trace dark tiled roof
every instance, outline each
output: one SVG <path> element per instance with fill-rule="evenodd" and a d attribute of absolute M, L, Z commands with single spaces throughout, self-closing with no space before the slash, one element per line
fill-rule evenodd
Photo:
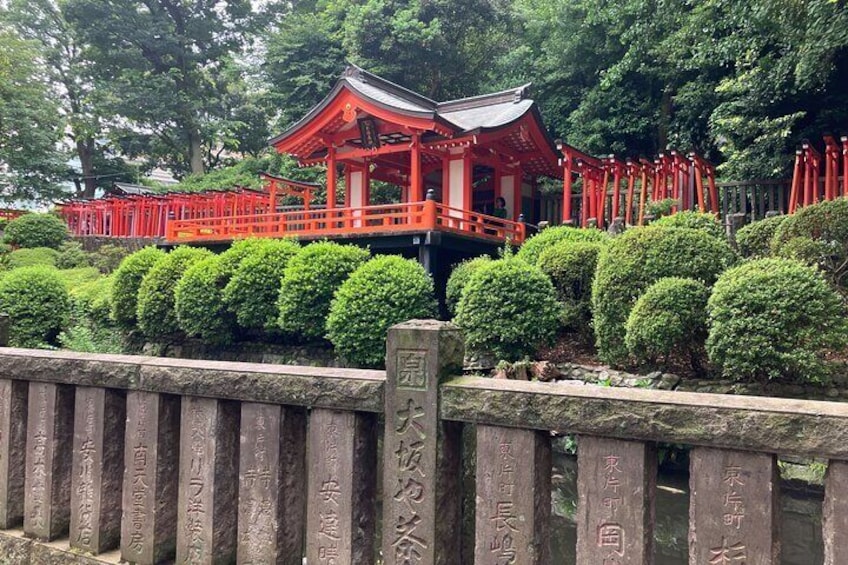
<path fill-rule="evenodd" d="M 288 137 L 309 122 L 327 106 L 343 88 L 347 88 L 380 107 L 405 115 L 435 120 L 447 126 L 458 134 L 499 128 L 514 122 L 532 110 L 536 104 L 529 97 L 529 84 L 516 88 L 490 94 L 442 102 L 437 102 L 351 64 L 345 71 L 327 97 L 297 122 L 280 135 L 270 140 L 272 145 Z"/>
<path fill-rule="evenodd" d="M 148 195 L 157 194 L 157 192 L 145 186 L 119 182 L 114 182 L 110 192 L 117 194 L 128 195 Z"/>

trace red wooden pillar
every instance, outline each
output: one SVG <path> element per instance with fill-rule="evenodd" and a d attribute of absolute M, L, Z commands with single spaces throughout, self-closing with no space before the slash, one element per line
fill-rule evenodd
<path fill-rule="evenodd" d="M 566 153 L 563 159 L 564 168 L 563 189 L 562 223 L 566 223 L 571 221 L 572 179 L 572 173 L 573 159 L 570 153 Z"/>
<path fill-rule="evenodd" d="M 848 136 L 842 136 L 840 140 L 842 144 L 842 183 L 841 196 L 848 196 Z"/>
<path fill-rule="evenodd" d="M 451 206 L 450 197 L 450 160 L 448 155 L 442 156 L 442 169 L 441 192 L 441 201 L 446 206 Z M 498 194 L 499 188 L 499 178 L 497 170 L 495 174 L 496 180 L 495 193 Z M 408 188 L 404 187 L 405 194 L 402 195 L 402 202 L 406 202 L 408 198 L 409 194 Z"/>
<path fill-rule="evenodd" d="M 625 221 L 625 225 L 632 225 L 633 200 L 634 196 L 635 185 L 636 167 L 632 160 L 628 159 L 626 162 L 626 172 L 628 184 L 626 200 Z"/>
<path fill-rule="evenodd" d="M 599 229 L 603 229 L 605 222 L 605 208 L 607 197 L 607 189 L 609 182 L 609 177 L 610 177 L 608 164 L 604 166 L 602 184 L 598 191 L 598 213 L 596 217 L 598 221 L 597 226 Z"/>
<path fill-rule="evenodd" d="M 610 158 L 613 169 L 613 190 L 612 213 L 611 220 L 615 220 L 619 217 L 620 207 L 620 196 L 621 168 L 620 163 L 616 161 L 612 154 Z"/>
<path fill-rule="evenodd" d="M 363 206 L 370 206 L 371 171 L 371 163 L 365 158 L 363 172 L 363 184 L 362 188 L 363 198 Z M 419 159 L 419 178 L 420 176 L 420 157 Z M 422 196 L 421 200 L 423 200 Z"/>
<path fill-rule="evenodd" d="M 351 168 L 349 164 L 344 164 L 345 190 L 345 194 L 344 199 L 345 207 L 347 208 L 351 206 Z"/>
<path fill-rule="evenodd" d="M 838 162 L 839 148 L 832 136 L 824 136 L 826 146 L 825 153 L 825 200 L 833 200 L 836 196 L 838 192 Z"/>
<path fill-rule="evenodd" d="M 329 210 L 336 208 L 336 190 L 337 180 L 336 157 L 336 151 L 334 146 L 330 145 L 328 148 L 327 165 L 327 191 L 326 208 Z M 309 195 L 305 195 L 305 202 Z"/>
<path fill-rule="evenodd" d="M 640 167 L 641 171 L 640 185 L 640 196 L 638 220 L 638 225 L 640 226 L 644 225 L 644 217 L 648 191 L 648 170 L 650 166 L 650 162 L 646 160 L 642 160 Z"/>
<path fill-rule="evenodd" d="M 463 200 L 461 208 L 464 210 L 473 210 L 473 161 L 470 147 L 463 153 L 463 175 L 462 188 Z M 516 173 L 514 182 L 520 182 L 518 175 Z M 513 208 L 516 207 L 515 201 L 513 201 Z"/>
<path fill-rule="evenodd" d="M 420 133 L 417 132 L 412 135 L 411 157 L 410 186 L 410 200 L 413 202 L 421 202 L 424 198 L 423 181 L 421 165 Z"/>

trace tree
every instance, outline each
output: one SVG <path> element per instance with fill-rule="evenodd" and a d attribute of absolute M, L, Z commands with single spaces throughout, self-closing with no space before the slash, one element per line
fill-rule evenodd
<path fill-rule="evenodd" d="M 21 199 L 48 201 L 61 193 L 60 179 L 65 170 L 60 153 L 57 149 L 63 126 L 55 100 L 50 96 L 49 88 L 39 64 L 40 54 L 35 44 L 22 39 L 13 31 L 0 26 L 0 199 L 9 202 Z"/>
<path fill-rule="evenodd" d="M 4 17 L 21 36 L 39 44 L 47 79 L 58 94 L 59 107 L 67 122 L 66 135 L 73 147 L 80 164 L 80 174 L 73 177 L 76 187 L 77 197 L 94 198 L 96 188 L 108 186 L 114 180 L 132 181 L 136 174 L 115 152 L 105 138 L 106 124 L 109 120 L 95 80 L 90 62 L 85 58 L 84 46 L 80 44 L 76 31 L 67 21 L 61 5 L 54 0 L 12 0 Z"/>
<path fill-rule="evenodd" d="M 234 116 L 233 108 L 242 107 L 242 98 L 236 94 L 241 86 L 233 77 L 237 74 L 235 61 L 244 47 L 255 20 L 248 0 L 177 2 L 169 0 L 68 0 L 67 16 L 89 46 L 87 54 L 96 65 L 103 80 L 108 78 L 109 96 L 106 102 L 113 113 L 124 118 L 126 125 L 120 139 L 123 150 L 129 154 L 146 155 L 169 166 L 179 175 L 186 172 L 201 173 L 220 156 L 225 129 L 230 132 Z"/>

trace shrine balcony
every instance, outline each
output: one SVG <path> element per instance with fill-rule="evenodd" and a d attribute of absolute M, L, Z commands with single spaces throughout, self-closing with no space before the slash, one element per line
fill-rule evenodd
<path fill-rule="evenodd" d="M 426 200 L 421 202 L 328 209 L 324 208 L 249 215 L 212 217 L 182 220 L 172 220 L 167 223 L 165 238 L 166 244 L 201 243 L 223 243 L 242 238 L 257 237 L 277 238 L 296 237 L 301 240 L 338 239 L 367 236 L 374 237 L 433 232 L 444 232 L 464 236 L 494 244 L 506 242 L 521 244 L 525 238 L 525 226 L 523 222 L 517 222 L 444 205 L 433 200 Z"/>

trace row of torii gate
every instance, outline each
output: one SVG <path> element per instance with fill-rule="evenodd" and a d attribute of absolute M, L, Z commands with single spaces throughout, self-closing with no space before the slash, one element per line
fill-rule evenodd
<path fill-rule="evenodd" d="M 563 143 L 558 143 L 558 149 L 563 153 L 563 222 L 573 221 L 572 196 L 576 174 L 582 185 L 579 224 L 586 228 L 592 223 L 599 227 L 603 227 L 616 218 L 622 218 L 627 225 L 644 225 L 647 203 L 668 199 L 678 200 L 679 209 L 687 210 L 695 208 L 702 212 L 719 213 L 719 201 L 715 178 L 715 167 L 697 153 L 682 154 L 676 151 L 661 154 L 652 160 L 646 158 L 621 160 L 612 155 L 601 158 L 594 157 Z"/>
<path fill-rule="evenodd" d="M 674 150 L 651 159 L 644 158 L 621 160 L 612 155 L 605 157 L 592 156 L 559 141 L 556 145 L 562 154 L 563 180 L 563 198 L 562 221 L 584 227 L 595 226 L 603 228 L 619 217 L 628 225 L 643 225 L 646 221 L 648 203 L 668 199 L 676 200 L 675 209 L 721 213 L 714 165 L 696 153 L 683 154 Z M 310 210 L 319 185 L 263 174 L 266 185 L 264 190 L 242 188 L 194 193 L 176 192 L 162 194 L 116 195 L 94 200 L 73 200 L 57 204 L 59 212 L 65 219 L 72 234 L 78 236 L 161 238 L 165 236 L 168 221 L 176 219 L 196 219 L 261 215 L 280 210 L 280 198 L 289 197 L 284 202 L 299 201 L 298 209 Z M 824 136 L 824 153 L 820 152 L 808 141 L 797 150 L 787 210 L 791 214 L 803 206 L 848 195 L 848 136 L 841 137 L 838 143 L 833 136 Z M 579 187 L 579 210 L 575 211 L 573 195 Z"/>

